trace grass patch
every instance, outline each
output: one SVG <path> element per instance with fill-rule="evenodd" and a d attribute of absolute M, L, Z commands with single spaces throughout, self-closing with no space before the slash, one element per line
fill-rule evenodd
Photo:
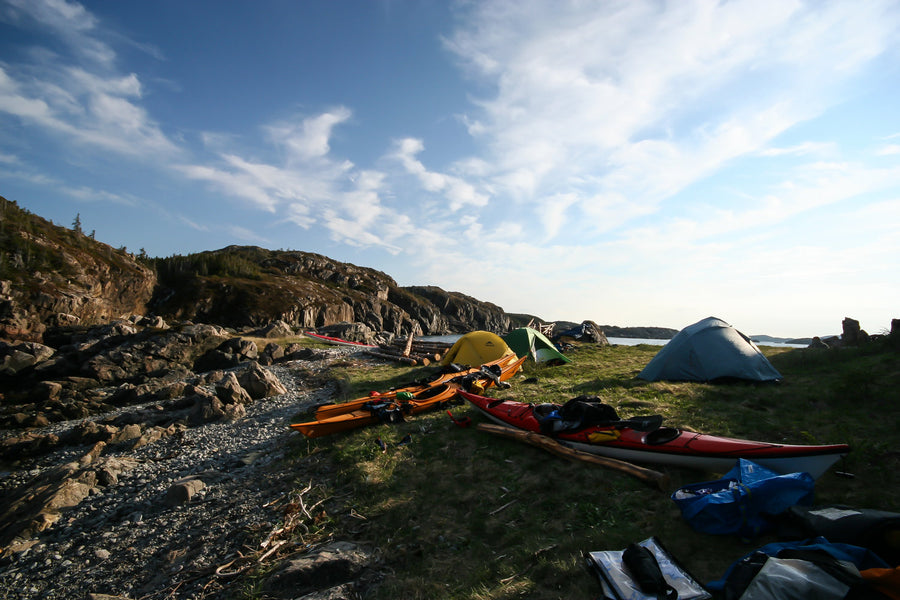
<path fill-rule="evenodd" d="M 580 561 L 583 551 L 623 548 L 630 543 L 656 534 L 701 581 L 717 580 L 731 562 L 772 538 L 763 538 L 749 545 L 735 538 L 703 535 L 689 529 L 670 497 L 624 474 L 558 458 L 536 448 L 454 425 L 443 412 L 421 415 L 396 425 L 380 425 L 315 440 L 294 437 L 286 469 L 303 470 L 303 464 L 314 460 L 330 501 L 323 503 L 330 538 L 363 540 L 381 550 L 387 575 L 371 598 L 436 598 L 486 600 L 513 598 L 585 598 L 597 595 L 600 589 Z M 553 368 L 528 364 L 509 390 L 491 390 L 491 395 L 533 402 L 562 402 L 580 394 L 599 395 L 624 417 L 653 413 L 664 414 L 666 424 L 718 434 L 789 443 L 849 443 L 853 449 L 849 457 L 817 481 L 815 501 L 900 511 L 900 452 L 896 427 L 900 413 L 900 370 L 896 354 L 883 347 L 821 351 L 762 347 L 786 380 L 778 384 L 737 383 L 721 385 L 640 381 L 634 377 L 660 348 L 642 345 L 607 347 L 581 346 L 571 354 L 574 363 Z M 436 369 L 384 366 L 365 368 L 350 359 L 331 374 L 344 382 L 341 393 L 349 399 L 412 381 Z M 663 468 L 671 479 L 670 493 L 681 485 L 716 478 L 716 474 Z M 459 405 L 453 411 L 483 421 L 473 408 Z M 853 478 L 839 477 L 834 471 L 853 473 Z M 388 445 L 384 453 L 376 442 L 379 438 Z M 408 434 L 413 442 L 397 445 Z"/>

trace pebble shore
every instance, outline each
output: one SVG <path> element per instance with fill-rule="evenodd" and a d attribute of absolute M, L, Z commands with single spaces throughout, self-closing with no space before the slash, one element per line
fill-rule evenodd
<path fill-rule="evenodd" d="M 37 544 L 0 564 L 0 598 L 14 600 L 87 598 L 89 594 L 105 594 L 132 599 L 180 598 L 187 599 L 228 597 L 227 570 L 222 568 L 275 527 L 282 517 L 277 505 L 297 478 L 295 473 L 282 473 L 277 467 L 290 437 L 299 435 L 287 427 L 291 418 L 301 411 L 331 399 L 334 390 L 306 387 L 296 373 L 326 370 L 331 363 L 352 353 L 353 349 L 331 348 L 325 360 L 290 362 L 268 367 L 288 390 L 286 394 L 258 400 L 246 406 L 246 416 L 238 421 L 211 423 L 185 430 L 184 435 L 167 437 L 126 454 L 138 464 L 118 477 L 118 481 L 64 512 L 61 520 L 40 534 Z M 2 474 L 0 488 L 7 490 L 51 467 L 77 458 L 86 448 L 67 448 L 37 460 L 26 470 Z M 172 505 L 166 498 L 174 484 L 187 479 L 203 481 L 187 503 Z M 60 428 L 75 426 L 75 422 L 56 425 Z"/>

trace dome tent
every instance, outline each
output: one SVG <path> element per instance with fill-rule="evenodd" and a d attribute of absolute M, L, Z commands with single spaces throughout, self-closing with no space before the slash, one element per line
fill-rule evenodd
<path fill-rule="evenodd" d="M 782 379 L 782 375 L 777 371 L 748 337 L 720 319 L 709 317 L 683 329 L 666 344 L 643 369 L 637 377 L 650 381 L 666 380 L 675 381 L 710 381 L 730 378 L 754 381 L 774 381 Z"/>
<path fill-rule="evenodd" d="M 507 355 L 515 354 L 501 337 L 491 332 L 477 330 L 466 334 L 460 337 L 447 352 L 441 360 L 440 364 L 445 366 L 454 363 L 476 367 Z"/>
<path fill-rule="evenodd" d="M 505 335 L 503 339 L 508 345 L 519 357 L 530 356 L 537 363 L 548 363 L 552 364 L 572 362 L 569 358 L 560 353 L 552 342 L 540 332 L 530 327 L 522 327 L 514 330 Z"/>

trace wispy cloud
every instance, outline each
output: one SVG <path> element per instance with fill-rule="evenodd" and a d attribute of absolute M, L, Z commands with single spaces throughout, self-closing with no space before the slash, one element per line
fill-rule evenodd
<path fill-rule="evenodd" d="M 115 52 L 99 37 L 98 20 L 81 3 L 62 0 L 6 0 L 7 11 L 0 11 L 0 18 L 16 22 L 27 21 L 52 33 L 54 37 L 66 44 L 69 49 L 90 62 L 106 67 L 111 66 L 116 57 Z"/>
<path fill-rule="evenodd" d="M 806 142 L 785 147 L 769 147 L 760 151 L 759 155 L 769 157 L 792 156 L 819 156 L 833 154 L 837 153 L 837 145 L 833 142 Z"/>
<path fill-rule="evenodd" d="M 434 171 L 428 170 L 423 163 L 418 160 L 417 156 L 426 148 L 421 140 L 412 138 L 406 138 L 396 142 L 392 157 L 399 162 L 408 173 L 416 177 L 425 191 L 430 193 L 439 194 L 449 202 L 449 209 L 455 212 L 466 206 L 481 207 L 487 205 L 489 198 L 485 193 L 478 191 L 475 185 L 455 176 Z"/>
<path fill-rule="evenodd" d="M 829 150 L 829 142 L 801 143 L 785 149 L 769 146 L 783 133 L 843 100 L 843 87 L 859 69 L 890 46 L 899 11 L 889 3 L 872 3 L 864 11 L 842 3 L 710 2 L 596 4 L 525 2 L 480 2 L 465 14 L 464 24 L 444 42 L 477 79 L 495 92 L 476 99 L 476 108 L 463 117 L 472 135 L 483 144 L 490 180 L 500 196 L 510 196 L 540 205 L 575 196 L 566 209 L 556 207 L 536 209 L 563 219 L 573 210 L 589 218 L 616 225 L 658 211 L 659 203 L 743 156 L 816 153 Z M 431 172 L 422 165 L 415 165 L 424 174 Z"/>
<path fill-rule="evenodd" d="M 236 225 L 231 225 L 227 228 L 230 235 L 239 240 L 255 244 L 265 244 L 270 241 L 256 232 L 247 228 Z"/>
<path fill-rule="evenodd" d="M 239 143 L 235 138 L 211 134 L 203 137 L 218 149 L 218 160 L 208 164 L 183 164 L 176 168 L 188 178 L 204 181 L 214 189 L 235 199 L 249 201 L 251 205 L 277 215 L 280 221 L 292 223 L 304 229 L 319 225 L 336 241 L 356 246 L 375 246 L 396 254 L 400 248 L 389 237 L 377 233 L 388 227 L 400 236 L 397 223 L 408 222 L 397 217 L 397 213 L 384 205 L 381 195 L 386 189 L 385 174 L 374 169 L 359 169 L 349 160 L 332 155 L 330 141 L 336 127 L 348 121 L 352 115 L 350 109 L 339 107 L 319 114 L 287 120 L 263 127 L 270 145 L 264 153 L 280 157 L 276 160 L 248 160 L 238 151 L 223 149 Z M 411 225 L 401 232 L 407 236 L 413 230 Z"/>
<path fill-rule="evenodd" d="M 179 149 L 166 135 L 141 104 L 143 93 L 142 84 L 136 74 L 117 71 L 115 51 L 102 38 L 96 18 L 80 4 L 63 0 L 9 0 L 5 10 L 0 14 L 5 20 L 19 24 L 26 23 L 52 32 L 55 39 L 68 46 L 66 55 L 47 47 L 32 49 L 30 62 L 21 62 L 14 66 L 0 63 L 0 112 L 59 136 L 62 141 L 93 147 L 136 158 L 148 155 L 156 158 L 177 153 Z"/>

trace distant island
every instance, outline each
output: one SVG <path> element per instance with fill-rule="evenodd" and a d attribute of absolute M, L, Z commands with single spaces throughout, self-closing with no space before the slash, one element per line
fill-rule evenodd
<path fill-rule="evenodd" d="M 782 338 L 765 335 L 751 335 L 750 337 L 753 342 L 762 344 L 769 343 L 779 343 L 808 345 L 812 342 L 812 338 Z"/>

